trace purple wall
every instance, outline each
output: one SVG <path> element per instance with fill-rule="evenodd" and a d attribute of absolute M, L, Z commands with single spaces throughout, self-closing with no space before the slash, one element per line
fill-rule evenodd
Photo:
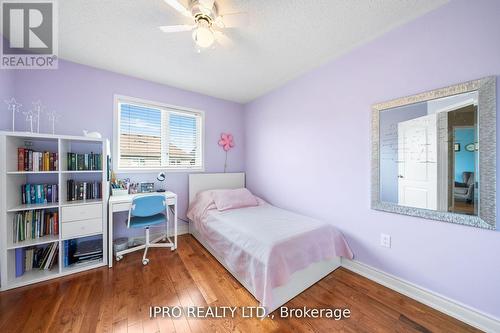
<path fill-rule="evenodd" d="M 13 97 L 13 92 L 14 80 L 13 71 L 0 71 L 0 104 L 3 111 L 0 118 L 1 118 L 0 122 L 3 129 L 4 122 L 8 129 L 11 129 L 11 116 L 9 112 L 7 112 L 7 105 L 4 101 Z"/>
<path fill-rule="evenodd" d="M 4 122 L 8 123 L 6 124 L 7 128 L 10 129 L 12 128 L 11 114 L 7 112 L 6 105 L 4 101 L 13 97 L 14 77 L 14 72 L 7 70 L 0 70 L 0 109 L 3 111 L 0 114 L 0 123 L 3 129 Z M 4 38 L 0 33 L 0 47 L 3 47 Z"/>
<path fill-rule="evenodd" d="M 205 172 L 222 172 L 224 164 L 224 152 L 217 144 L 221 132 L 234 132 L 236 146 L 228 155 L 228 172 L 244 171 L 244 162 L 243 107 L 239 104 L 126 76 L 65 61 L 59 61 L 59 70 L 16 70 L 12 95 L 26 107 L 30 107 L 32 102 L 40 99 L 48 109 L 56 111 L 62 115 L 56 127 L 56 133 L 61 134 L 82 135 L 82 129 L 99 131 L 112 142 L 113 102 L 113 95 L 118 94 L 150 100 L 178 106 L 197 109 L 205 111 Z M 179 215 L 185 216 L 188 194 L 188 174 L 175 172 L 167 174 L 167 187 L 179 195 Z M 143 181 L 152 181 L 156 179 L 156 174 L 142 174 L 118 175 L 122 177 L 127 176 L 134 180 Z M 10 129 L 11 117 L 0 117 L 0 130 Z M 41 132 L 51 132 L 51 127 L 46 117 L 42 117 Z M 0 88 L 2 88 L 10 71 L 0 70 Z M 17 128 L 22 129 L 26 125 L 21 114 L 18 118 Z"/>
<path fill-rule="evenodd" d="M 451 2 L 443 7 L 387 34 L 291 82 L 245 107 L 246 163 L 248 187 L 257 194 L 276 205 L 317 217 L 334 223 L 344 232 L 358 260 L 494 316 L 500 319 L 500 267 L 498 260 L 500 249 L 500 233 L 452 224 L 374 211 L 370 209 L 370 154 L 371 104 L 500 73 L 500 44 L 497 39 L 500 28 L 500 1 L 470 1 L 462 0 Z M 388 249 L 379 245 L 380 232 L 392 235 L 392 248 Z"/>

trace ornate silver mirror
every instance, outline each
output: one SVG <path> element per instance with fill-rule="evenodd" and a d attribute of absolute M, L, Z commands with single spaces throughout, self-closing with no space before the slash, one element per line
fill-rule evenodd
<path fill-rule="evenodd" d="M 433 219 L 489 229 L 496 229 L 496 77 L 490 77 L 378 104 L 373 106 L 372 129 L 372 209 Z"/>

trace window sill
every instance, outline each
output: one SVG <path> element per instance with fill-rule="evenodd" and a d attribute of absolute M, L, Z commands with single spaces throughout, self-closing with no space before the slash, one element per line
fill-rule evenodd
<path fill-rule="evenodd" d="M 200 168 L 178 169 L 168 169 L 164 168 L 154 169 L 122 169 L 124 168 L 115 169 L 112 171 L 116 174 L 147 174 L 164 172 L 168 174 L 169 173 L 196 173 L 205 172 L 205 167 Z"/>

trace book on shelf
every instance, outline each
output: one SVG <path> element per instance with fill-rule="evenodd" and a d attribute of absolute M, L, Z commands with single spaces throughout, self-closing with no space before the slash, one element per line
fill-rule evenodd
<path fill-rule="evenodd" d="M 22 184 L 21 187 L 21 204 L 37 204 L 58 203 L 58 184 Z"/>
<path fill-rule="evenodd" d="M 26 272 L 34 270 L 32 269 L 47 270 L 51 270 L 57 262 L 58 256 L 58 242 L 54 242 L 44 246 L 35 246 L 23 248 L 19 248 L 15 249 L 16 277 L 22 276 Z"/>
<path fill-rule="evenodd" d="M 67 153 L 67 169 L 70 171 L 85 171 L 102 170 L 102 154 L 97 154 L 92 152 L 89 154 Z"/>
<path fill-rule="evenodd" d="M 81 181 L 67 180 L 67 201 L 88 200 L 94 199 L 98 199 L 102 198 L 102 186 L 101 182 L 97 181 Z"/>
<path fill-rule="evenodd" d="M 38 172 L 41 171 L 58 171 L 58 153 L 49 152 L 47 151 L 41 152 L 37 152 L 30 149 L 24 148 L 18 148 L 18 171 L 25 171 L 23 172 L 32 171 Z"/>
<path fill-rule="evenodd" d="M 23 261 L 24 249 L 22 248 L 19 248 L 15 249 L 15 255 L 16 269 L 15 276 L 18 277 L 22 276 L 24 273 L 24 259 Z"/>
<path fill-rule="evenodd" d="M 77 266 L 102 261 L 103 255 L 102 238 L 98 238 L 96 239 L 72 239 L 64 241 L 64 252 L 63 261 L 64 267 L 73 266 Z"/>
<path fill-rule="evenodd" d="M 57 211 L 35 210 L 29 210 L 27 211 L 19 212 L 14 215 L 13 222 L 13 243 L 16 243 L 28 240 L 33 240 L 50 235 L 54 236 L 59 234 L 59 224 L 58 213 Z"/>

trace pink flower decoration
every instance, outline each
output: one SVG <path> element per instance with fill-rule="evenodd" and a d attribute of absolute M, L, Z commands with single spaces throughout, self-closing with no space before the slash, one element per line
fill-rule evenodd
<path fill-rule="evenodd" d="M 232 148 L 234 147 L 233 136 L 232 134 L 228 133 L 223 133 L 221 134 L 221 138 L 218 142 L 219 146 L 222 146 L 224 151 L 228 151 Z"/>

